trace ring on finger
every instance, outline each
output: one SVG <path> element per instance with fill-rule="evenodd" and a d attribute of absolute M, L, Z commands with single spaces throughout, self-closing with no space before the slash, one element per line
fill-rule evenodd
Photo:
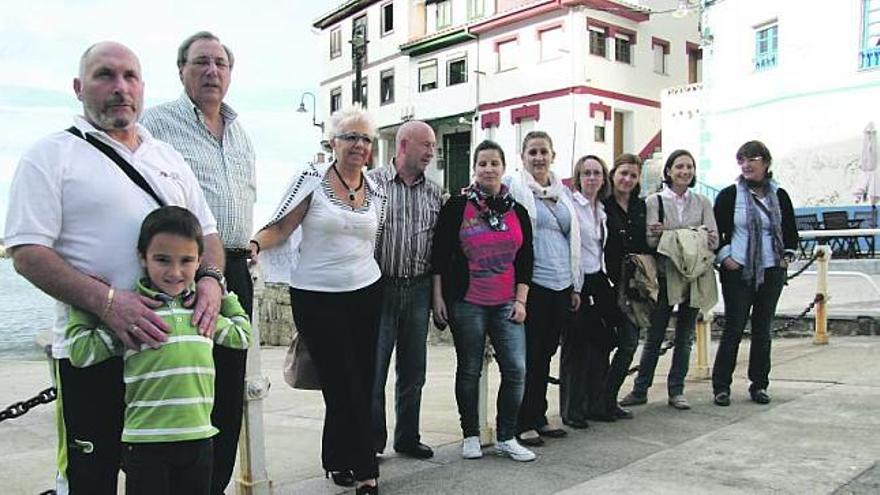
<path fill-rule="evenodd" d="M 133 332 L 137 332 L 141 330 L 136 324 L 131 324 L 130 329 Z"/>

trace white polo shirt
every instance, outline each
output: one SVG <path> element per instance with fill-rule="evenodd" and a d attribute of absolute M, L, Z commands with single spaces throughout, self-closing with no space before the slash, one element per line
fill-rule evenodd
<path fill-rule="evenodd" d="M 50 247 L 79 271 L 106 279 L 115 287 L 132 289 L 142 272 L 137 255 L 137 240 L 141 223 L 146 215 L 158 207 L 155 201 L 129 178 L 113 161 L 86 141 L 64 130 L 40 140 L 25 153 L 20 161 L 12 182 L 4 239 L 7 247 L 32 244 Z M 166 143 L 154 139 L 146 129 L 138 124 L 137 131 L 142 142 L 134 152 L 79 117 L 74 117 L 75 126 L 84 134 L 91 134 L 114 149 L 141 174 L 166 204 L 182 206 L 193 212 L 199 220 L 205 235 L 217 233 L 216 223 L 195 177 L 179 153 Z M 64 335 L 69 307 L 59 301 L 54 331 L 53 355 L 57 358 L 68 357 Z"/>

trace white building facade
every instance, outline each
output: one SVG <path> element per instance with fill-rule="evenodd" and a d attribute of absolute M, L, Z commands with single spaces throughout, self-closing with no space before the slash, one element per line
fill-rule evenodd
<path fill-rule="evenodd" d="M 880 123 L 880 10 L 879 0 L 839 0 L 834 2 L 782 0 L 739 0 L 735 1 L 706 1 L 693 11 L 702 12 L 704 67 L 703 84 L 672 88 L 663 95 L 663 149 L 668 152 L 680 146 L 692 150 L 698 158 L 700 179 L 718 187 L 729 184 L 739 174 L 734 155 L 741 144 L 752 139 L 762 140 L 772 152 L 774 177 L 789 191 L 796 206 L 851 205 L 854 186 L 860 178 L 859 163 L 864 129 L 869 122 Z"/>
<path fill-rule="evenodd" d="M 557 154 L 554 170 L 562 177 L 570 177 L 573 161 L 585 154 L 595 154 L 610 162 L 623 151 L 649 157 L 660 145 L 661 129 L 660 95 L 663 88 L 682 85 L 700 77 L 697 18 L 670 16 L 678 2 L 674 0 L 635 3 L 609 0 L 462 0 L 420 1 L 421 0 L 349 1 L 315 22 L 330 53 L 330 45 L 339 46 L 323 71 L 318 108 L 325 115 L 353 99 L 353 76 L 350 40 L 355 24 L 366 22 L 369 42 L 367 60 L 363 72 L 366 83 L 367 107 L 381 128 L 381 142 L 376 161 L 387 163 L 393 153 L 393 139 L 397 126 L 406 119 L 426 120 L 438 134 L 438 157 L 428 174 L 453 191 L 470 181 L 470 152 L 481 139 L 493 139 L 501 144 L 507 156 L 509 173 L 519 169 L 521 139 L 529 130 L 544 130 L 552 136 Z M 393 73 L 393 97 L 389 101 L 386 80 Z M 393 28 L 382 22 L 393 11 Z"/>

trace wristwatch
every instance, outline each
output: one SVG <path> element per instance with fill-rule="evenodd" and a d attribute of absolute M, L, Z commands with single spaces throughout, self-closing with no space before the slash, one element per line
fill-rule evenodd
<path fill-rule="evenodd" d="M 221 288 L 225 293 L 226 287 L 225 278 L 222 271 L 218 267 L 211 265 L 202 265 L 197 269 L 195 277 L 197 283 L 201 278 L 205 277 L 209 277 L 215 279 L 219 284 Z"/>

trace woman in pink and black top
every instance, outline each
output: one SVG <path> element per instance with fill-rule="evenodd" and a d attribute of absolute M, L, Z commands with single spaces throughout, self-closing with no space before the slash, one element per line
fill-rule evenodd
<path fill-rule="evenodd" d="M 441 328 L 450 323 L 457 355 L 456 396 L 464 439 L 461 452 L 465 459 L 481 458 L 478 417 L 478 389 L 487 332 L 491 340 L 502 375 L 498 398 L 496 452 L 518 461 L 532 461 L 535 453 L 521 446 L 515 439 L 517 415 L 523 396 L 525 380 L 525 331 L 526 301 L 533 263 L 531 224 L 526 210 L 514 201 L 501 181 L 505 168 L 504 154 L 499 145 L 491 141 L 482 141 L 474 151 L 474 170 L 475 182 L 450 199 L 441 209 L 434 236 L 432 263 L 434 276 L 433 305 L 435 323 Z"/>

